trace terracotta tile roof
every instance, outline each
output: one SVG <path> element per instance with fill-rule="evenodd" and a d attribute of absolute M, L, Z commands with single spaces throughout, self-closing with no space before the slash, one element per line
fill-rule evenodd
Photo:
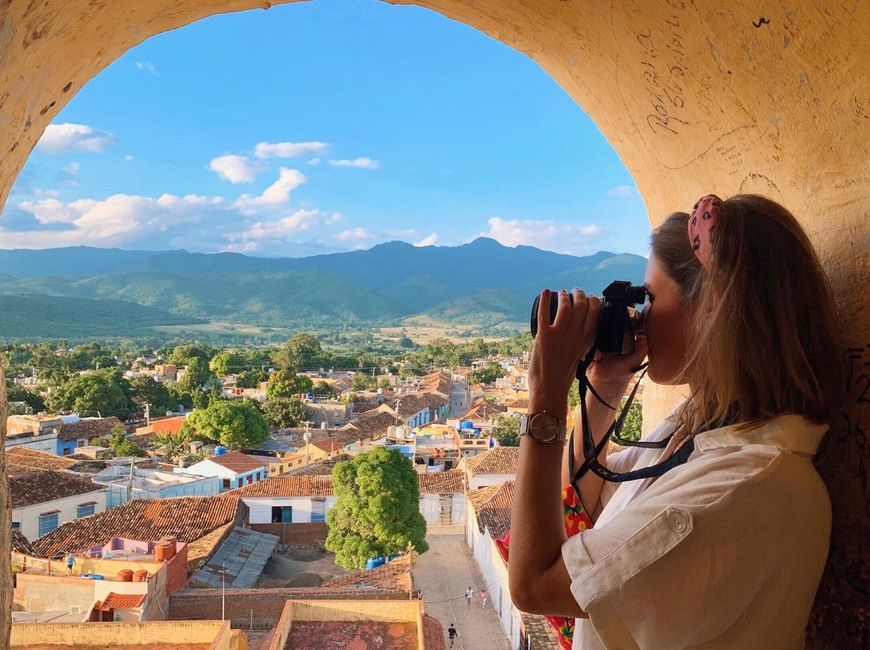
<path fill-rule="evenodd" d="M 439 393 L 448 398 L 452 392 L 453 382 L 451 373 L 442 369 L 424 376 L 423 380 L 426 385 L 428 391 Z"/>
<path fill-rule="evenodd" d="M 299 497 L 330 496 L 334 494 L 331 474 L 306 475 L 297 473 L 278 476 L 268 477 L 263 480 L 230 491 L 225 494 L 239 497 Z M 421 493 L 447 493 L 463 491 L 463 478 L 461 470 L 451 470 L 446 472 L 429 474 L 418 474 L 418 482 Z"/>
<path fill-rule="evenodd" d="M 232 451 L 225 454 L 210 456 L 206 459 L 239 474 L 249 472 L 264 467 L 263 463 L 252 457 L 239 451 Z"/>
<path fill-rule="evenodd" d="M 12 476 L 34 470 L 51 470 L 60 471 L 69 469 L 77 465 L 77 461 L 45 452 L 31 449 L 21 446 L 17 446 L 6 450 L 6 460 L 8 475 Z"/>
<path fill-rule="evenodd" d="M 471 476 L 482 474 L 508 474 L 515 475 L 517 470 L 519 455 L 519 447 L 505 447 L 499 446 L 486 451 L 466 459 L 466 466 L 467 470 Z"/>
<path fill-rule="evenodd" d="M 10 533 L 10 539 L 11 549 L 13 552 L 17 552 L 33 556 L 36 552 L 32 544 L 27 539 L 19 529 L 12 529 Z"/>
<path fill-rule="evenodd" d="M 476 512 L 498 492 L 502 484 L 489 485 L 481 488 L 468 491 L 467 496 L 469 502 L 471 506 Z"/>
<path fill-rule="evenodd" d="M 432 616 L 424 614 L 422 618 L 423 632 L 423 650 L 446 650 L 446 645 L 444 629 L 440 621 Z"/>
<path fill-rule="evenodd" d="M 156 433 L 163 434 L 176 434 L 180 432 L 186 419 L 186 416 L 182 415 L 158 419 L 152 419 L 150 425 L 150 430 Z"/>
<path fill-rule="evenodd" d="M 109 611 L 115 609 L 127 609 L 140 607 L 144 602 L 145 598 L 145 594 L 118 594 L 114 592 L 110 592 L 104 601 L 97 601 L 93 608 L 102 611 Z"/>
<path fill-rule="evenodd" d="M 425 408 L 436 409 L 444 405 L 448 400 L 444 396 L 433 393 L 414 393 L 412 394 L 404 394 L 399 397 L 388 402 L 391 407 L 395 410 L 397 403 L 400 418 L 408 418 Z"/>
<path fill-rule="evenodd" d="M 329 496 L 333 494 L 332 477 L 323 475 L 298 475 L 294 474 L 271 477 L 236 489 L 226 493 L 242 497 L 264 497 Z"/>
<path fill-rule="evenodd" d="M 406 622 L 388 622 L 368 620 L 349 620 L 345 621 L 294 621 L 290 629 L 285 648 L 343 648 L 347 650 L 365 650 L 371 648 L 382 648 L 392 650 L 418 650 L 418 632 L 416 623 Z"/>
<path fill-rule="evenodd" d="M 504 405 L 496 402 L 487 401 L 484 399 L 477 399 L 467 411 L 460 416 L 460 420 L 474 419 L 487 420 L 491 419 L 494 415 L 504 413 L 508 410 Z"/>
<path fill-rule="evenodd" d="M 373 413 L 364 415 L 355 419 L 341 429 L 343 430 L 356 429 L 362 437 L 368 437 L 373 438 L 382 437 L 387 434 L 388 427 L 396 425 L 396 418 L 394 414 L 378 410 Z"/>
<path fill-rule="evenodd" d="M 422 473 L 418 475 L 420 493 L 437 494 L 457 493 L 465 491 L 465 475 L 461 470 L 455 469 L 441 472 Z"/>
<path fill-rule="evenodd" d="M 103 544 L 112 537 L 142 540 L 157 540 L 166 535 L 175 535 L 180 542 L 191 543 L 217 528 L 235 520 L 238 507 L 238 498 L 230 493 L 216 497 L 182 497 L 150 500 L 136 499 L 99 514 L 65 523 L 54 531 L 39 539 L 34 545 L 41 556 L 45 557 L 60 552 L 79 552 L 98 544 Z"/>
<path fill-rule="evenodd" d="M 312 440 L 310 444 L 314 446 L 328 454 L 334 453 L 334 452 L 343 448 L 343 446 L 337 438 L 333 437 L 328 437 L 328 438 L 317 440 Z"/>
<path fill-rule="evenodd" d="M 105 418 L 82 419 L 77 422 L 69 424 L 62 424 L 59 429 L 58 436 L 58 440 L 69 441 L 81 439 L 90 439 L 95 437 L 106 436 L 110 434 L 112 429 L 115 425 L 122 424 L 117 417 L 112 416 Z"/>
<path fill-rule="evenodd" d="M 320 588 L 327 589 L 336 589 L 347 588 L 361 589 L 369 591 L 375 590 L 387 592 L 391 594 L 401 594 L 406 598 L 413 587 L 411 555 L 407 555 L 370 570 L 356 573 L 320 583 Z"/>
<path fill-rule="evenodd" d="M 527 636 L 533 638 L 532 645 L 536 650 L 562 650 L 555 630 L 545 617 L 540 615 L 536 615 L 520 612 L 523 627 Z"/>
<path fill-rule="evenodd" d="M 9 478 L 9 486 L 13 508 L 20 508 L 49 502 L 69 497 L 85 494 L 104 491 L 105 487 L 94 483 L 89 479 L 80 477 L 74 474 L 50 470 L 35 470 L 18 474 Z"/>
<path fill-rule="evenodd" d="M 491 486 L 496 488 L 486 501 L 479 503 L 471 502 L 477 515 L 478 527 L 481 532 L 488 531 L 490 536 L 494 539 L 498 539 L 504 537 L 510 529 L 512 501 L 513 501 L 514 481 L 506 481 L 496 486 Z M 485 488 L 477 490 L 474 494 L 491 488 Z"/>

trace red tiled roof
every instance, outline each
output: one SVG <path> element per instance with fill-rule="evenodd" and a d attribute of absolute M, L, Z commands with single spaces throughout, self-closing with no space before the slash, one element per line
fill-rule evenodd
<path fill-rule="evenodd" d="M 466 459 L 466 468 L 471 476 L 482 474 L 510 474 L 515 475 L 517 470 L 519 455 L 519 447 L 505 447 L 499 446 L 486 451 Z"/>
<path fill-rule="evenodd" d="M 396 416 L 392 413 L 378 410 L 372 413 L 367 413 L 360 417 L 355 419 L 341 429 L 343 430 L 356 429 L 362 437 L 379 437 L 387 434 L 388 427 L 396 425 Z"/>
<path fill-rule="evenodd" d="M 452 391 L 453 384 L 452 375 L 447 371 L 442 369 L 424 376 L 423 379 L 429 391 L 439 393 L 445 397 L 449 397 Z"/>
<path fill-rule="evenodd" d="M 422 618 L 423 632 L 423 650 L 446 650 L 446 644 L 444 636 L 444 630 L 442 625 L 439 620 L 429 615 L 424 614 Z"/>
<path fill-rule="evenodd" d="M 21 446 L 16 446 L 5 450 L 8 475 L 12 476 L 34 470 L 52 470 L 59 471 L 69 469 L 78 464 L 77 461 L 45 452 L 31 449 Z"/>
<path fill-rule="evenodd" d="M 333 494 L 332 476 L 323 475 L 284 475 L 271 477 L 236 489 L 228 493 L 241 497 L 278 497 L 315 496 L 329 496 Z"/>
<path fill-rule="evenodd" d="M 58 436 L 58 440 L 69 441 L 81 439 L 86 439 L 90 440 L 91 438 L 109 435 L 113 427 L 121 423 L 117 417 L 112 416 L 105 418 L 94 418 L 82 419 L 76 422 L 69 424 L 62 424 L 59 429 Z"/>
<path fill-rule="evenodd" d="M 144 602 L 145 598 L 145 594 L 118 594 L 114 592 L 110 592 L 104 601 L 97 601 L 94 608 L 101 611 L 109 611 L 115 609 L 128 609 L 140 607 Z"/>
<path fill-rule="evenodd" d="M 483 399 L 477 399 L 472 405 L 459 419 L 462 420 L 474 419 L 487 420 L 491 419 L 494 415 L 504 413 L 508 410 L 501 404 Z"/>
<path fill-rule="evenodd" d="M 275 476 L 238 488 L 227 493 L 240 497 L 297 497 L 330 496 L 334 494 L 331 474 L 308 475 L 298 474 L 286 474 L 288 475 Z M 446 472 L 427 474 L 418 474 L 418 484 L 421 493 L 454 493 L 463 491 L 463 476 L 461 470 L 451 470 Z"/>
<path fill-rule="evenodd" d="M 312 440 L 310 444 L 323 451 L 329 454 L 342 449 L 343 445 L 334 437 L 330 437 L 324 439 L 316 440 Z"/>
<path fill-rule="evenodd" d="M 561 650 L 561 645 L 558 639 L 558 635 L 553 627 L 543 615 L 536 615 L 520 612 L 520 616 L 525 630 L 526 636 L 534 639 L 534 646 L 535 650 Z"/>
<path fill-rule="evenodd" d="M 19 529 L 12 529 L 10 533 L 10 539 L 11 549 L 13 552 L 17 552 L 32 556 L 36 554 L 36 551 L 31 543 L 23 534 Z"/>
<path fill-rule="evenodd" d="M 91 493 L 105 491 L 105 487 L 94 483 L 89 479 L 83 478 L 71 473 L 51 470 L 35 470 L 10 476 L 9 483 L 12 504 L 12 508 L 20 508 L 49 502 L 74 496 Z"/>
<path fill-rule="evenodd" d="M 183 415 L 157 419 L 152 419 L 150 425 L 151 431 L 161 434 L 176 434 L 180 432 L 187 417 Z"/>
<path fill-rule="evenodd" d="M 463 492 L 465 488 L 465 475 L 461 470 L 455 469 L 441 472 L 422 473 L 418 475 L 419 488 L 421 494 L 427 493 L 432 494 L 442 494 Z"/>
<path fill-rule="evenodd" d="M 504 537 L 510 529 L 514 485 L 514 481 L 506 481 L 496 486 L 492 486 L 470 493 L 469 498 L 477 515 L 478 527 L 481 533 L 487 530 L 493 539 L 498 539 Z M 490 498 L 483 500 L 486 495 Z M 473 494 L 477 498 L 471 498 Z"/>
<path fill-rule="evenodd" d="M 239 499 L 230 493 L 216 497 L 181 497 L 149 500 L 136 499 L 99 514 L 68 522 L 35 542 L 34 547 L 43 558 L 61 552 L 79 552 L 98 544 L 103 544 L 113 537 L 142 540 L 156 540 L 166 535 L 174 535 L 181 542 L 190 543 L 214 530 L 236 520 Z"/>
<path fill-rule="evenodd" d="M 418 635 L 417 624 L 410 622 L 395 622 L 367 620 L 357 620 L 340 621 L 294 621 L 290 629 L 285 648 L 343 648 L 347 650 L 366 650 L 372 648 L 383 648 L 393 650 L 418 650 Z"/>
<path fill-rule="evenodd" d="M 323 582 L 320 587 L 326 589 L 349 587 L 360 589 L 385 591 L 391 593 L 400 593 L 407 596 L 412 588 L 412 562 L 410 554 L 370 570 L 341 577 Z"/>
<path fill-rule="evenodd" d="M 225 454 L 210 456 L 207 460 L 226 468 L 236 473 L 243 473 L 252 471 L 264 467 L 263 463 L 248 455 L 240 451 L 232 451 Z"/>

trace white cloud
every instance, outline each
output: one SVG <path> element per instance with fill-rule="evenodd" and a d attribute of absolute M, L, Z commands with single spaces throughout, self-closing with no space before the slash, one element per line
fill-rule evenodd
<path fill-rule="evenodd" d="M 128 154 L 124 156 L 124 160 L 127 161 L 131 161 L 135 158 L 132 155 Z"/>
<path fill-rule="evenodd" d="M 367 157 L 358 157 L 358 158 L 350 160 L 351 159 L 329 160 L 330 165 L 340 167 L 351 167 L 369 169 L 379 169 L 381 164 L 377 161 Z"/>
<path fill-rule="evenodd" d="M 63 155 L 73 152 L 82 152 L 101 153 L 107 150 L 109 146 L 116 141 L 112 134 L 94 129 L 86 125 L 67 123 L 56 125 L 52 123 L 48 126 L 37 144 L 37 149 L 48 155 Z"/>
<path fill-rule="evenodd" d="M 361 227 L 342 231 L 335 237 L 339 240 L 345 242 L 351 240 L 369 240 L 373 239 L 377 236 L 367 228 Z"/>
<path fill-rule="evenodd" d="M 217 173 L 219 177 L 234 184 L 243 183 L 250 183 L 254 181 L 257 174 L 267 169 L 266 165 L 262 163 L 250 161 L 247 157 L 234 155 L 225 155 L 213 159 L 209 164 L 209 169 Z"/>
<path fill-rule="evenodd" d="M 258 197 L 252 197 L 247 194 L 242 194 L 233 205 L 240 209 L 244 214 L 252 215 L 257 213 L 257 208 L 276 208 L 288 204 L 290 200 L 290 193 L 301 185 L 307 182 L 308 178 L 296 169 L 281 168 L 279 178 Z"/>
<path fill-rule="evenodd" d="M 625 197 L 632 196 L 637 194 L 637 189 L 633 186 L 618 186 L 611 189 L 607 190 L 606 194 L 610 197 Z"/>
<path fill-rule="evenodd" d="M 310 165 L 318 165 L 322 162 L 320 158 L 316 157 L 308 161 L 309 166 Z"/>
<path fill-rule="evenodd" d="M 291 143 L 293 142 L 271 143 L 264 142 L 258 143 L 255 147 L 255 156 L 261 159 L 274 157 L 283 158 L 290 158 L 304 155 L 319 154 L 324 152 L 328 149 L 330 145 L 324 142 L 312 141 L 313 142 Z"/>
<path fill-rule="evenodd" d="M 438 237 L 436 233 L 432 233 L 423 239 L 413 244 L 416 247 L 434 246 L 437 243 Z"/>
<path fill-rule="evenodd" d="M 159 76 L 159 74 L 154 66 L 149 62 L 141 62 L 137 61 L 135 64 L 137 70 L 144 71 L 156 76 Z"/>
<path fill-rule="evenodd" d="M 568 224 L 545 220 L 507 220 L 497 217 L 488 219 L 489 230 L 478 235 L 494 239 L 506 246 L 526 245 L 567 254 L 584 255 L 597 250 L 594 245 L 605 237 L 606 233 L 595 224 L 589 225 Z"/>
<path fill-rule="evenodd" d="M 331 225 L 342 220 L 341 214 L 335 213 L 323 212 L 318 209 L 301 209 L 277 221 L 259 221 L 250 225 L 243 230 L 227 233 L 227 239 L 231 242 L 229 249 L 236 251 L 251 251 L 260 250 L 264 242 L 273 246 L 300 233 L 321 225 Z"/>

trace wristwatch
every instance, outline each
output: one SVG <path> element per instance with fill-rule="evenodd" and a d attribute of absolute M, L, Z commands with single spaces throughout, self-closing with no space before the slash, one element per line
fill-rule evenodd
<path fill-rule="evenodd" d="M 537 442 L 547 444 L 565 441 L 567 431 L 565 423 L 545 411 L 522 415 L 520 427 L 520 435 L 526 435 Z"/>

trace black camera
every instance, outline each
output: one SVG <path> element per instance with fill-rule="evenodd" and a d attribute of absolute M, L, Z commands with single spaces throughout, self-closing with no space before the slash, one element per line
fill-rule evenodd
<path fill-rule="evenodd" d="M 593 349 L 608 353 L 622 354 L 625 332 L 632 326 L 635 315 L 635 305 L 645 302 L 647 293 L 645 287 L 632 285 L 629 281 L 615 280 L 603 292 L 603 297 Z M 533 336 L 537 333 L 538 325 L 537 318 L 540 296 L 536 296 L 531 310 L 530 329 Z M 553 293 L 550 304 L 550 324 L 554 321 L 558 307 L 557 291 Z M 569 293 L 569 298 L 573 304 L 573 295 Z"/>

